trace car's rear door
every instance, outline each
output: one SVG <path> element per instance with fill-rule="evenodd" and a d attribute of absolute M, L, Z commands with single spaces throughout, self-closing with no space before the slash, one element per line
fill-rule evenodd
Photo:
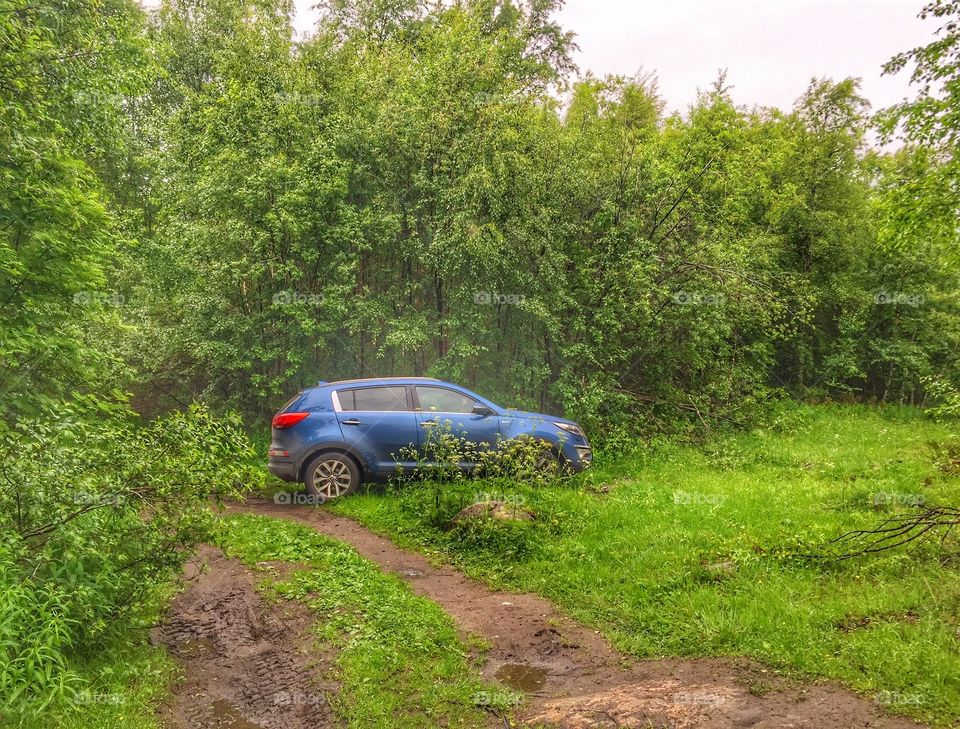
<path fill-rule="evenodd" d="M 396 472 L 398 462 L 407 472 L 415 467 L 418 438 L 418 427 L 408 386 L 392 384 L 345 388 L 336 390 L 334 394 L 334 404 L 344 441 L 362 455 L 371 469 L 382 475 Z"/>
<path fill-rule="evenodd" d="M 419 443 L 421 454 L 425 454 L 430 436 L 440 430 L 451 433 L 466 443 L 466 450 L 493 448 L 497 446 L 500 431 L 499 418 L 496 414 L 480 415 L 472 412 L 474 406 L 481 403 L 468 395 L 457 390 L 437 385 L 415 385 L 413 389 L 414 393 L 414 404 L 419 430 Z M 469 463 L 476 459 L 468 457 L 464 463 Z"/>

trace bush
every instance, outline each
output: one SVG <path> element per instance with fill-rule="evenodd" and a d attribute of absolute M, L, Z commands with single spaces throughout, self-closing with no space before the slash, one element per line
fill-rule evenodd
<path fill-rule="evenodd" d="M 209 502 L 256 485 L 259 476 L 246 464 L 252 449 L 234 418 L 217 419 L 198 406 L 143 426 L 124 405 L 87 398 L 62 406 L 55 418 L 23 422 L 0 437 L 4 453 L 0 462 L 0 660 L 0 711 L 15 711 L 24 720 L 57 703 L 72 702 L 86 687 L 70 662 L 92 654 L 109 631 L 125 630 L 149 606 L 198 542 L 208 538 L 215 517 Z"/>

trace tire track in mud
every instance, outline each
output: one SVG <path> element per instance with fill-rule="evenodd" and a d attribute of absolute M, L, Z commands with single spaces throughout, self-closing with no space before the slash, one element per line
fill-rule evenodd
<path fill-rule="evenodd" d="M 186 564 L 184 574 L 186 589 L 173 599 L 166 620 L 152 631 L 152 642 L 164 646 L 183 665 L 184 679 L 161 708 L 160 717 L 165 726 L 187 729 L 321 729 L 336 726 L 328 698 L 338 687 L 321 677 L 331 658 L 318 650 L 308 631 L 314 619 L 308 609 L 298 603 L 282 601 L 276 605 L 269 604 L 254 588 L 259 576 L 238 561 L 227 558 L 217 549 L 203 544 L 195 557 Z"/>
<path fill-rule="evenodd" d="M 590 727 L 668 727 L 672 729 L 747 727 L 762 729 L 806 727 L 813 729 L 846 729 L 863 728 L 906 729 L 922 726 L 907 719 L 885 715 L 873 702 L 830 682 L 796 683 L 781 677 L 752 660 L 721 658 L 632 660 L 616 651 L 601 635 L 564 616 L 551 602 L 536 595 L 495 591 L 447 566 L 436 568 L 421 554 L 401 549 L 352 520 L 317 508 L 275 504 L 263 500 L 228 506 L 228 512 L 261 514 L 300 522 L 328 536 L 353 546 L 361 555 L 403 579 L 415 593 L 435 601 L 450 615 L 464 634 L 482 636 L 490 645 L 483 673 L 488 680 L 497 680 L 524 691 L 527 697 L 518 719 L 524 723 L 578 729 Z M 762 696 L 751 692 L 749 686 L 763 686 Z"/>

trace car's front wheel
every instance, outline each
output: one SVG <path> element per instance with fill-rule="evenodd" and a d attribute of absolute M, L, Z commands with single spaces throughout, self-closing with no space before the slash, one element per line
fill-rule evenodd
<path fill-rule="evenodd" d="M 305 475 L 305 483 L 307 491 L 310 495 L 330 499 L 340 498 L 354 492 L 360 484 L 360 471 L 355 461 L 347 455 L 333 452 L 321 454 L 314 458 L 307 467 Z"/>
<path fill-rule="evenodd" d="M 563 470 L 563 458 L 548 444 L 544 443 L 541 447 L 541 451 L 538 455 L 536 459 L 534 468 L 536 473 L 542 476 L 550 478 L 559 475 Z"/>

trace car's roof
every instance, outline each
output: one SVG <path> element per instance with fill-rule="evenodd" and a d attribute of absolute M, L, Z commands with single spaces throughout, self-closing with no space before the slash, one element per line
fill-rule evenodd
<path fill-rule="evenodd" d="M 339 386 L 368 383 L 391 383 L 404 384 L 418 382 L 443 382 L 436 378 L 415 376 L 399 377 L 384 377 L 358 378 L 327 382 L 323 381 L 318 384 L 319 387 Z"/>

